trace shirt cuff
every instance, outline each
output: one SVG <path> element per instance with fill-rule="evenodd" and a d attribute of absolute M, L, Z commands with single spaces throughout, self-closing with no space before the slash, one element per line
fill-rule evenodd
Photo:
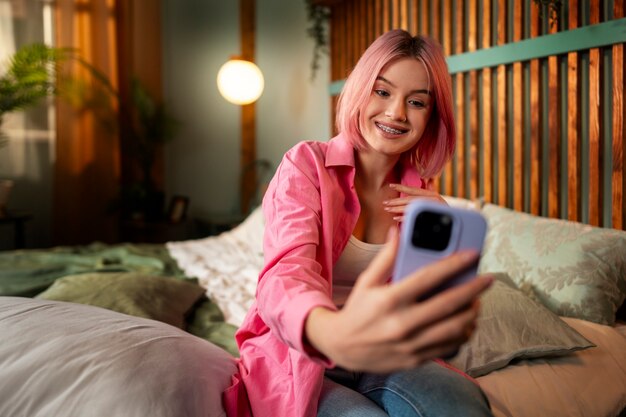
<path fill-rule="evenodd" d="M 291 300 L 288 310 L 294 312 L 286 316 L 285 328 L 290 330 L 289 339 L 294 343 L 293 348 L 303 353 L 312 360 L 328 368 L 335 366 L 334 362 L 316 349 L 309 343 L 305 333 L 305 326 L 306 320 L 309 314 L 314 308 L 319 307 L 327 308 L 332 311 L 337 311 L 337 308 L 328 297 L 320 293 L 305 293 Z"/>

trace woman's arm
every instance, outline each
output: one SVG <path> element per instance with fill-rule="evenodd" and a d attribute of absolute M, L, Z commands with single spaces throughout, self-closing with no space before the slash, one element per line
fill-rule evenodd
<path fill-rule="evenodd" d="M 290 151 L 283 160 L 269 186 L 263 201 L 263 209 L 265 218 L 264 247 L 265 265 L 260 274 L 256 297 L 258 312 L 263 321 L 282 342 L 303 353 L 317 355 L 305 342 L 304 331 L 304 321 L 313 307 L 323 306 L 328 309 L 336 309 L 332 301 L 330 279 L 321 262 L 322 224 L 320 192 L 314 166 L 307 157 L 307 148 L 297 148 L 298 153 Z"/>
<path fill-rule="evenodd" d="M 477 254 L 470 252 L 459 253 L 419 270 L 399 283 L 391 285 L 386 284 L 397 252 L 398 242 L 397 232 L 391 232 L 389 242 L 359 278 L 343 309 L 339 311 L 333 311 L 320 307 L 313 309 L 308 316 L 305 325 L 306 336 L 314 347 L 338 365 L 353 370 L 376 372 L 385 372 L 414 367 L 427 360 L 448 355 L 456 351 L 469 337 L 474 329 L 479 307 L 477 298 L 493 282 L 491 277 L 479 277 L 465 284 L 440 293 L 420 303 L 416 300 L 476 261 Z"/>

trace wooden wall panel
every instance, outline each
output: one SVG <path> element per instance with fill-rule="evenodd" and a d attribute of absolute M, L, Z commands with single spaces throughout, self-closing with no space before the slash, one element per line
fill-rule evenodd
<path fill-rule="evenodd" d="M 567 122 L 568 142 L 568 186 L 567 190 L 568 194 L 567 208 L 568 214 L 567 219 L 575 221 L 580 220 L 580 195 L 579 191 L 580 181 L 580 136 L 579 132 L 581 127 L 580 118 L 580 92 L 579 88 L 580 82 L 579 68 L 578 64 L 579 60 L 577 52 L 567 53 L 568 73 L 567 81 L 568 85 L 568 118 Z M 568 13 L 569 11 L 568 29 L 575 29 L 579 26 L 578 19 L 578 0 L 570 0 Z"/>
<path fill-rule="evenodd" d="M 624 44 L 613 45 L 612 51 L 613 69 L 612 73 L 613 89 L 613 116 L 612 120 L 613 128 L 613 137 L 612 198 L 611 198 L 613 210 L 612 223 L 615 228 L 625 228 L 626 218 L 624 211 L 624 207 L 626 204 L 626 194 L 624 194 L 626 181 L 626 165 L 625 161 L 626 129 L 624 118 L 626 114 L 626 109 L 624 105 L 625 92 L 624 85 L 625 80 L 624 73 Z M 624 17 L 624 0 L 616 0 L 614 7 L 614 18 L 620 18 Z"/>
<path fill-rule="evenodd" d="M 466 136 L 466 143 L 468 147 L 465 157 L 466 162 L 469 166 L 465 169 L 468 175 L 466 187 L 468 189 L 466 193 L 468 198 L 473 199 L 478 198 L 478 181 L 479 149 L 478 114 L 479 116 L 478 95 L 478 75 L 477 71 L 470 71 L 466 76 L 466 95 L 468 103 L 465 110 L 467 114 L 468 119 L 466 124 L 468 129 Z M 467 52 L 476 51 L 478 43 L 477 18 L 477 0 L 467 0 L 466 4 L 467 32 Z"/>
<path fill-rule="evenodd" d="M 529 191 L 529 212 L 535 215 L 539 215 L 541 210 L 541 166 L 540 161 L 541 155 L 540 151 L 542 115 L 543 114 L 539 97 L 540 75 L 540 63 L 538 59 L 532 59 L 529 64 L 530 102 L 530 149 L 529 156 L 530 160 Z M 540 21 L 538 8 L 531 6 L 530 19 L 530 37 L 533 38 L 539 36 L 539 29 Z"/>
<path fill-rule="evenodd" d="M 466 129 L 465 118 L 465 104 L 464 83 L 465 73 L 459 73 L 454 76 L 453 90 L 455 97 L 456 107 L 457 141 L 457 150 L 455 156 L 455 169 L 454 173 L 455 195 L 463 197 L 467 197 L 465 185 L 466 184 L 465 169 L 465 133 Z M 457 0 L 457 7 L 453 12 L 455 35 L 455 49 L 456 53 L 460 53 L 465 52 L 464 45 L 465 45 L 464 36 L 464 22 L 462 10 L 462 0 Z"/>
<path fill-rule="evenodd" d="M 601 101 L 600 96 L 600 78 L 601 74 L 600 51 L 597 47 L 589 51 L 589 154 L 588 158 L 589 170 L 589 202 L 589 223 L 592 225 L 600 225 L 601 221 L 600 217 L 602 212 L 601 203 L 601 193 L 602 189 L 600 181 L 601 177 L 600 157 L 601 141 L 600 110 Z M 590 24 L 594 24 L 600 22 L 600 4 L 599 0 L 590 0 Z"/>
<path fill-rule="evenodd" d="M 491 68 L 486 68 L 482 70 L 482 84 L 481 89 L 483 96 L 480 121 L 482 125 L 482 130 L 483 134 L 481 139 L 483 154 L 482 159 L 483 163 L 482 176 L 482 188 L 483 192 L 482 196 L 487 201 L 493 201 L 492 183 L 493 173 L 492 130 L 492 116 L 493 112 L 492 95 L 492 72 Z M 481 48 L 486 49 L 491 47 L 491 0 L 483 0 L 483 29 L 483 36 L 481 42 Z"/>
<path fill-rule="evenodd" d="M 519 211 L 523 210 L 523 180 L 524 176 L 523 167 L 523 145 L 522 141 L 523 133 L 522 127 L 524 122 L 522 113 L 524 85 L 522 83 L 522 62 L 517 62 L 512 65 L 513 90 L 517 93 L 512 94 L 513 110 L 513 124 L 512 128 L 513 136 L 513 148 L 512 152 L 513 160 L 513 171 L 512 178 L 509 179 L 509 187 L 512 187 L 511 192 L 513 196 L 513 208 Z M 513 43 L 522 40 L 522 28 L 523 20 L 518 17 L 523 17 L 522 8 L 522 0 L 514 0 L 512 13 L 513 33 Z"/>
<path fill-rule="evenodd" d="M 625 229 L 626 148 L 624 43 L 616 42 L 607 46 L 578 50 L 556 55 L 468 70 L 456 70 L 452 75 L 455 113 L 457 126 L 457 152 L 435 183 L 441 193 L 469 198 L 480 197 L 489 202 L 534 214 L 585 222 L 595 225 Z M 335 0 L 327 2 L 331 8 L 331 77 L 333 82 L 343 80 L 366 48 L 377 36 L 393 28 L 404 28 L 415 34 L 428 35 L 440 42 L 446 56 L 455 56 L 549 36 L 613 19 L 624 19 L 624 0 L 567 0 L 558 14 L 558 22 L 551 21 L 548 9 L 530 0 Z M 333 97 L 333 110 L 338 97 Z"/>
<path fill-rule="evenodd" d="M 496 178 L 497 190 L 497 199 L 492 202 L 503 206 L 507 206 L 507 120 L 507 101 L 506 65 L 499 65 L 496 70 L 497 88 L 497 95 L 496 99 L 498 112 L 497 113 L 497 174 Z M 506 34 L 506 0 L 498 0 L 497 33 L 497 45 L 504 45 L 507 43 Z"/>

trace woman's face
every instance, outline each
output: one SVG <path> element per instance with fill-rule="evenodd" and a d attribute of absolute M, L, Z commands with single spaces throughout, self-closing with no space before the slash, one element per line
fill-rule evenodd
<path fill-rule="evenodd" d="M 368 102 L 361 114 L 360 129 L 367 144 L 375 151 L 391 156 L 399 155 L 413 148 L 420 139 L 428 122 L 433 101 L 431 94 L 428 75 L 424 66 L 421 62 L 413 58 L 402 58 L 384 67 L 376 80 Z"/>

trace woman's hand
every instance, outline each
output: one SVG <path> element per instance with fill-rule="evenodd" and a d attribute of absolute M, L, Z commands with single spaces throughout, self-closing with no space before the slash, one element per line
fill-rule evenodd
<path fill-rule="evenodd" d="M 474 328 L 479 309 L 478 296 L 493 282 L 491 277 L 478 277 L 464 284 L 439 293 L 424 301 L 417 303 L 417 299 L 477 261 L 477 254 L 470 252 L 458 253 L 421 269 L 395 284 L 387 285 L 397 251 L 398 243 L 397 231 L 392 238 L 358 279 L 343 309 L 334 311 L 319 307 L 312 310 L 305 324 L 305 331 L 309 341 L 316 349 L 340 366 L 354 371 L 386 372 L 414 367 L 428 360 L 453 354 L 469 338 Z"/>
<path fill-rule="evenodd" d="M 436 190 L 435 192 L 432 181 L 429 181 L 426 189 L 418 188 L 400 184 L 393 183 L 389 185 L 393 190 L 406 194 L 406 196 L 383 201 L 385 211 L 393 214 L 396 221 L 401 222 L 403 221 L 403 217 L 406 207 L 409 203 L 417 198 L 424 198 L 436 201 L 444 204 L 448 204 Z"/>

